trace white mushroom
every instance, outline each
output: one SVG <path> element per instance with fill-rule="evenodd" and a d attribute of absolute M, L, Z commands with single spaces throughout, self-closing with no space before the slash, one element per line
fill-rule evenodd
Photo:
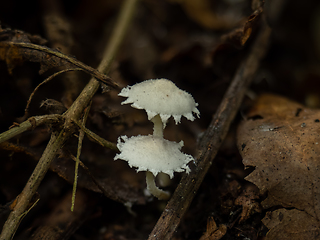
<path fill-rule="evenodd" d="M 117 146 L 121 152 L 115 156 L 114 160 L 121 159 L 127 161 L 130 167 L 136 167 L 137 172 L 142 171 L 147 171 L 146 175 L 147 187 L 151 194 L 160 199 L 169 199 L 169 194 L 158 188 L 155 184 L 154 177 L 161 172 L 168 174 L 172 178 L 175 172 L 181 172 L 185 171 L 189 174 L 190 169 L 187 165 L 189 162 L 194 160 L 192 156 L 181 152 L 180 150 L 183 145 L 182 140 L 180 143 L 172 142 L 157 136 L 152 135 L 144 136 L 139 135 L 129 138 L 126 136 L 119 137 Z"/>
<path fill-rule="evenodd" d="M 131 106 L 138 109 L 144 109 L 147 113 L 149 121 L 150 119 L 154 124 L 154 135 L 163 137 L 163 131 L 168 119 L 172 116 L 174 119 L 176 124 L 180 123 L 181 116 L 185 117 L 189 120 L 193 121 L 195 118 L 193 115 L 194 112 L 199 118 L 200 113 L 197 107 L 198 105 L 190 94 L 178 88 L 172 81 L 162 78 L 160 79 L 151 79 L 122 89 L 122 91 L 117 95 L 128 98 L 121 103 L 124 104 L 132 103 Z"/>
<path fill-rule="evenodd" d="M 170 194 L 158 188 L 155 183 L 155 177 L 159 173 L 163 173 L 169 175 L 172 179 L 174 172 L 186 171 L 188 174 L 190 170 L 187 164 L 194 159 L 191 155 L 184 154 L 180 150 L 184 142 L 177 143 L 168 141 L 163 138 L 163 130 L 168 120 L 172 115 L 177 125 L 180 121 L 183 115 L 189 120 L 193 121 L 195 118 L 193 112 L 199 117 L 200 113 L 197 108 L 198 105 L 190 94 L 178 88 L 174 83 L 169 80 L 161 78 L 162 79 L 148 80 L 125 88 L 117 95 L 128 98 L 122 104 L 132 103 L 131 106 L 138 109 L 145 109 L 149 118 L 154 124 L 154 128 L 153 135 L 131 137 L 123 136 L 119 137 L 117 146 L 121 153 L 116 155 L 114 159 L 121 159 L 128 161 L 129 167 L 136 167 L 138 171 L 146 171 L 146 177 L 147 187 L 148 191 L 159 199 L 168 199 Z"/>

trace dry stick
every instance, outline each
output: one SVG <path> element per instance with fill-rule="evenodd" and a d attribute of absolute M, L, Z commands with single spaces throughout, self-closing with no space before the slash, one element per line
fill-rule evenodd
<path fill-rule="evenodd" d="M 199 149 L 200 149 L 197 160 L 197 166 L 189 175 L 185 174 L 182 178 L 172 197 L 164 210 L 152 232 L 149 236 L 149 240 L 160 239 L 172 239 L 172 235 L 178 226 L 189 206 L 205 176 L 227 133 L 230 125 L 238 111 L 244 95 L 258 67 L 259 63 L 266 51 L 271 30 L 264 24 L 252 47 L 250 53 L 243 63 L 239 67 L 230 86 L 225 94 L 223 99 L 207 130 L 200 143 Z"/>
<path fill-rule="evenodd" d="M 16 203 L 8 218 L 3 227 L 0 237 L 1 240 L 9 240 L 13 238 L 14 234 L 19 226 L 21 217 L 27 212 L 28 206 L 39 186 L 41 181 L 44 177 L 53 159 L 57 153 L 62 147 L 65 141 L 65 131 L 61 131 L 60 134 L 53 133 L 48 144 L 31 176 L 28 181 L 22 192 L 18 196 L 15 201 Z"/>
<path fill-rule="evenodd" d="M 74 121 L 74 122 L 89 138 L 90 139 L 94 140 L 95 142 L 99 144 L 103 147 L 108 148 L 115 151 L 119 152 L 119 150 L 116 145 L 115 143 L 108 141 L 98 135 L 85 127 L 85 126 L 78 122 Z"/>
<path fill-rule="evenodd" d="M 64 54 L 56 50 L 51 49 L 47 47 L 34 44 L 30 43 L 18 42 L 3 41 L 1 42 L 0 43 L 0 48 L 6 48 L 9 46 L 13 47 L 17 47 L 40 51 L 57 57 L 66 61 L 78 67 L 84 69 L 82 70 L 86 72 L 94 77 L 98 80 L 110 86 L 117 88 L 119 87 L 117 83 L 115 83 L 112 79 L 93 68 L 85 64 L 70 56 Z"/>
<path fill-rule="evenodd" d="M 16 199 L 16 204 L 13 209 L 4 225 L 0 236 L 0 240 L 9 240 L 13 238 L 13 236 L 19 225 L 19 220 L 28 207 L 29 203 L 36 192 L 41 182 L 49 168 L 52 161 L 67 140 L 73 133 L 73 128 L 72 119 L 79 119 L 82 113 L 89 103 L 97 90 L 99 89 L 100 83 L 93 78 L 92 78 L 73 104 L 65 114 L 64 113 L 65 121 L 64 127 L 58 135 L 55 131 L 51 136 L 50 140 L 36 167 L 23 190 Z M 107 74 L 111 68 L 111 64 L 118 50 L 130 23 L 135 9 L 135 6 L 138 0 L 126 0 L 123 4 L 120 14 L 113 33 L 107 48 L 104 53 L 103 58 L 97 70 Z"/>
<path fill-rule="evenodd" d="M 40 87 L 41 86 L 46 83 L 47 83 L 53 79 L 53 78 L 62 73 L 73 71 L 81 71 L 84 69 L 79 68 L 76 68 L 72 69 L 68 69 L 62 70 L 58 72 L 55 73 L 47 78 L 36 87 L 30 95 L 28 101 L 27 100 L 27 105 L 25 109 L 25 115 L 27 116 L 30 104 L 33 97 L 35 93 Z"/>
<path fill-rule="evenodd" d="M 4 142 L 26 131 L 33 129 L 38 126 L 45 124 L 55 123 L 62 122 L 63 118 L 58 114 L 50 114 L 52 115 L 47 115 L 30 117 L 30 118 L 16 126 L 12 128 L 7 131 L 0 134 L 0 143 Z"/>
<path fill-rule="evenodd" d="M 74 210 L 76 193 L 78 176 L 78 170 L 80 158 L 82 148 L 82 144 L 85 132 L 84 134 L 84 132 L 81 128 L 79 131 L 78 144 L 77 155 L 75 165 L 74 181 L 73 186 L 72 196 L 71 211 L 73 211 Z M 84 116 L 82 120 L 82 125 L 83 123 L 84 127 L 87 120 L 87 116 L 88 117 L 92 102 L 91 100 L 90 104 L 85 110 Z"/>
<path fill-rule="evenodd" d="M 118 199 L 114 199 L 114 195 L 111 194 L 104 189 L 104 188 L 96 179 L 91 173 L 88 167 L 80 160 L 79 163 L 81 167 L 85 170 L 88 175 L 94 183 L 105 196 L 116 201 L 118 201 Z M 77 161 L 76 157 L 71 154 L 70 155 L 71 159 L 75 161 L 75 162 Z"/>
<path fill-rule="evenodd" d="M 111 68 L 111 64 L 117 52 L 128 27 L 132 18 L 136 3 L 139 1 L 137 0 L 126 0 L 123 6 L 119 16 L 118 21 L 115 28 L 108 45 L 104 52 L 102 61 L 98 67 L 98 71 L 103 73 L 108 74 Z M 79 119 L 85 107 L 88 105 L 96 91 L 100 88 L 100 83 L 94 79 L 91 79 L 90 81 L 78 97 L 72 106 L 67 110 L 66 115 L 70 122 L 65 123 L 69 126 L 72 126 L 72 119 Z"/>

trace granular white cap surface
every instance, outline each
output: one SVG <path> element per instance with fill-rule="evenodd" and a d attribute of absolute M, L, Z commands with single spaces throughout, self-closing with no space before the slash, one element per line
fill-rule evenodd
<path fill-rule="evenodd" d="M 123 88 L 121 92 L 117 95 L 128 98 L 121 103 L 124 104 L 132 103 L 132 107 L 139 109 L 145 109 L 150 121 L 155 115 L 159 114 L 163 123 L 166 124 L 167 121 L 172 115 L 177 125 L 181 121 L 181 116 L 185 116 L 189 120 L 193 121 L 195 118 L 193 115 L 194 112 L 199 118 L 200 113 L 198 109 L 196 108 L 198 105 L 190 94 L 178 88 L 172 81 L 162 78 L 160 79 L 155 79 L 147 80 L 137 84 Z"/>
<path fill-rule="evenodd" d="M 116 155 L 114 159 L 121 159 L 127 161 L 130 167 L 137 167 L 137 172 L 142 171 L 151 171 L 155 177 L 159 172 L 167 173 L 172 179 L 174 172 L 181 172 L 185 171 L 189 174 L 190 169 L 187 165 L 189 162 L 194 160 L 192 156 L 187 154 L 182 153 L 180 150 L 183 145 L 182 140 L 180 143 L 172 142 L 162 138 L 152 135 L 144 136 L 138 135 L 140 136 L 134 136 L 130 138 L 126 136 L 122 136 L 118 138 L 117 148 L 122 152 Z"/>

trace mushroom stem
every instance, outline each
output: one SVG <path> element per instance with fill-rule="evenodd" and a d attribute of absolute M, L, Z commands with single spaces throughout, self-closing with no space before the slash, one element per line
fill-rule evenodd
<path fill-rule="evenodd" d="M 151 120 L 154 124 L 154 128 L 153 135 L 156 136 L 163 138 L 163 123 L 161 119 L 159 114 L 158 114 L 151 119 Z"/>
<path fill-rule="evenodd" d="M 165 173 L 161 172 L 159 172 L 157 176 L 158 182 L 160 187 L 166 187 L 170 185 L 171 184 L 171 180 L 169 175 Z"/>
<path fill-rule="evenodd" d="M 150 193 L 154 196 L 158 198 L 160 200 L 168 200 L 170 196 L 170 194 L 169 193 L 158 188 L 155 183 L 155 179 L 154 175 L 150 171 L 146 171 L 146 178 L 147 188 Z"/>

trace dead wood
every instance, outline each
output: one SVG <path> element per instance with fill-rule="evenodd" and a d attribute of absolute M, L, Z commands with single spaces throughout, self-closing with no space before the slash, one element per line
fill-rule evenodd
<path fill-rule="evenodd" d="M 172 197 L 164 210 L 152 232 L 149 236 L 149 240 L 158 239 L 171 239 L 180 222 L 190 205 L 211 164 L 219 149 L 239 108 L 246 91 L 252 80 L 261 60 L 266 52 L 271 31 L 269 27 L 264 23 L 261 28 L 260 32 L 255 41 L 248 56 L 239 67 L 220 105 L 202 139 L 199 145 L 199 151 L 195 167 L 190 174 L 185 174 L 182 178 Z"/>

